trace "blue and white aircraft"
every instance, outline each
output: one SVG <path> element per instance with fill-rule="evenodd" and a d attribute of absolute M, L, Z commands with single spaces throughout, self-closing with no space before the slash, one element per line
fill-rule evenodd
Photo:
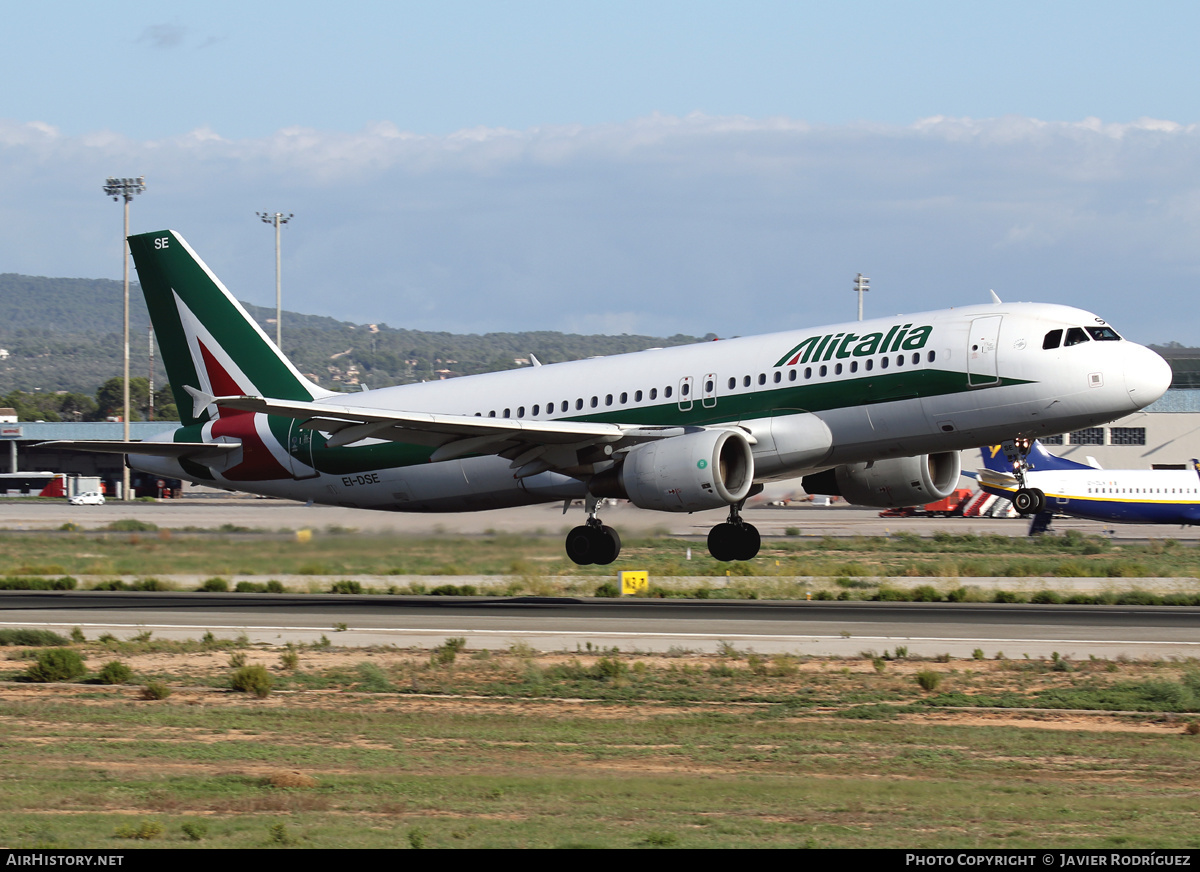
<path fill-rule="evenodd" d="M 1050 454 L 1040 442 L 1034 441 L 1026 457 L 1024 475 L 1026 488 L 1036 489 L 1044 494 L 1044 509 L 1026 510 L 1022 514 L 1060 513 L 1076 517 L 1109 522 L 1194 525 L 1200 523 L 1200 469 L 1195 458 L 1189 470 L 1112 470 L 1100 469 Z M 1017 499 L 1018 485 L 1016 471 L 1021 462 L 1009 446 L 993 445 L 981 449 L 984 468 L 979 470 L 978 478 L 981 488 L 988 493 L 1012 500 L 1019 512 L 1023 510 Z"/>

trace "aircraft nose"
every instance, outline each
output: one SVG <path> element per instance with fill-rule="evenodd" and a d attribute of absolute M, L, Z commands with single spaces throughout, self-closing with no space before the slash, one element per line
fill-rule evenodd
<path fill-rule="evenodd" d="M 1169 365 L 1160 355 L 1148 348 L 1134 343 L 1128 343 L 1125 352 L 1124 375 L 1129 398 L 1135 409 L 1142 409 L 1162 396 L 1170 386 L 1172 379 L 1172 371 Z"/>

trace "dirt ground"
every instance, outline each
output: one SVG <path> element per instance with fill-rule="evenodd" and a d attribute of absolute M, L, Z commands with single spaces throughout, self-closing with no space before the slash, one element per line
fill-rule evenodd
<path fill-rule="evenodd" d="M 575 717 L 628 721 L 702 709 L 709 712 L 734 711 L 766 707 L 767 703 L 703 701 L 692 704 L 643 699 L 627 704 L 599 699 L 553 699 L 414 692 L 393 693 L 361 692 L 352 686 L 327 689 L 281 689 L 254 703 L 268 708 L 343 709 L 350 698 L 357 707 L 375 706 L 450 715 L 519 712 L 540 718 Z M 936 708 L 926 713 L 897 715 L 899 722 L 948 723 L 964 726 L 1005 726 L 1052 730 L 1078 730 L 1162 735 L 1179 732 L 1188 722 L 1188 717 L 1167 715 L 1153 720 L 1143 714 L 1037 709 L 995 710 Z M 224 688 L 188 683 L 188 679 L 228 673 L 231 667 L 229 651 L 198 652 L 151 652 L 114 657 L 100 652 L 86 658 L 88 669 L 96 672 L 110 659 L 119 659 L 139 675 L 178 676 L 169 682 L 172 694 L 162 705 L 241 706 L 249 697 Z M 1033 675 L 1016 671 L 1004 661 L 958 661 L 948 664 L 919 660 L 894 660 L 886 663 L 887 676 L 915 685 L 916 672 L 933 668 L 992 693 L 1019 689 L 1025 693 L 1064 685 L 1062 674 L 1049 671 Z M 358 649 L 299 650 L 298 671 L 321 673 L 336 670 L 352 671 L 366 661 L 382 668 L 419 667 L 429 663 L 429 651 L 410 650 L 365 651 Z M 875 676 L 875 665 L 868 659 L 809 658 L 792 664 L 796 672 L 789 677 L 770 676 L 771 692 L 782 695 L 805 687 L 814 676 Z M 3 695 L 7 700 L 31 699 L 68 701 L 87 706 L 112 706 L 112 698 L 97 698 L 95 684 L 3 682 Z M 682 657 L 628 656 L 626 662 L 639 662 L 652 671 L 686 663 L 706 670 L 723 659 L 715 655 L 694 654 Z M 458 680 L 468 686 L 496 672 L 496 658 L 477 662 L 463 656 L 453 667 Z M 1177 677 L 1182 670 L 1131 662 L 1121 664 L 1121 679 Z M 601 655 L 538 654 L 521 659 L 544 669 L 570 662 L 593 666 Z M 281 649 L 259 648 L 245 652 L 247 665 L 261 664 L 278 675 Z M 128 700 L 140 700 L 142 687 L 132 683 L 121 688 Z"/>

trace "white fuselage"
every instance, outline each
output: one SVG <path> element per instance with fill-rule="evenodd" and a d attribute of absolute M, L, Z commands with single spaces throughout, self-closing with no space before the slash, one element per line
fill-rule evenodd
<path fill-rule="evenodd" d="M 1047 331 L 1104 323 L 1091 313 L 1065 306 L 1020 303 L 977 306 L 562 363 L 337 396 L 327 402 L 369 410 L 396 410 L 542 421 L 598 421 L 628 424 L 741 427 L 752 436 L 756 481 L 790 478 L 843 464 L 966 449 L 1022 436 L 1033 438 L 1101 424 L 1146 406 L 1165 391 L 1171 374 L 1160 356 L 1128 340 L 1088 341 L 1068 347 L 1042 348 Z M 333 471 L 305 451 L 299 421 L 292 423 L 292 450 L 263 426 L 258 429 L 291 477 L 263 481 L 223 480 L 221 470 L 238 466 L 236 456 L 211 468 L 217 485 L 269 495 L 358 507 L 402 511 L 464 511 L 583 497 L 586 482 L 552 471 L 517 480 L 509 461 L 493 455 L 434 462 L 418 455 L 402 463 L 351 462 Z M 159 475 L 193 478 L 171 458 L 130 457 L 132 465 Z M 369 459 L 370 439 L 334 450 Z"/>
<path fill-rule="evenodd" d="M 1195 470 L 1134 470 L 1067 469 L 1026 472 L 1026 486 L 1042 490 L 1046 496 L 1046 510 L 1094 520 L 1127 523 L 1159 523 L 1188 525 L 1200 523 L 1200 477 Z M 988 483 L 981 486 L 990 493 L 1012 498 L 1017 488 Z"/>

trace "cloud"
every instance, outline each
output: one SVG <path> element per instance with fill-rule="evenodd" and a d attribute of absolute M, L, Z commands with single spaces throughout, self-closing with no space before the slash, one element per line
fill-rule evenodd
<path fill-rule="evenodd" d="M 443 330 L 570 329 L 734 335 L 853 317 L 852 279 L 858 271 L 873 277 L 867 312 L 911 311 L 985 300 L 992 287 L 1005 299 L 1046 299 L 1094 309 L 1132 335 L 1150 340 L 1178 338 L 1178 311 L 1189 311 L 1200 266 L 1200 128 L 1160 120 L 1051 122 L 1015 116 L 987 119 L 931 117 L 910 125 L 818 125 L 782 118 L 654 115 L 613 124 L 543 126 L 520 130 L 480 127 L 440 136 L 414 134 L 383 120 L 350 134 L 293 126 L 256 139 L 231 139 L 206 126 L 174 138 L 140 142 L 104 130 L 72 138 L 45 124 L 0 120 L 0 171 L 13 195 L 0 205 L 0 218 L 12 231 L 0 240 L 0 271 L 111 276 L 113 212 L 99 203 L 99 186 L 106 175 L 146 175 L 149 191 L 134 203 L 134 228 L 180 230 L 235 292 L 255 302 L 273 301 L 273 251 L 255 210 L 296 212 L 284 235 L 285 306 L 352 320 Z"/>

